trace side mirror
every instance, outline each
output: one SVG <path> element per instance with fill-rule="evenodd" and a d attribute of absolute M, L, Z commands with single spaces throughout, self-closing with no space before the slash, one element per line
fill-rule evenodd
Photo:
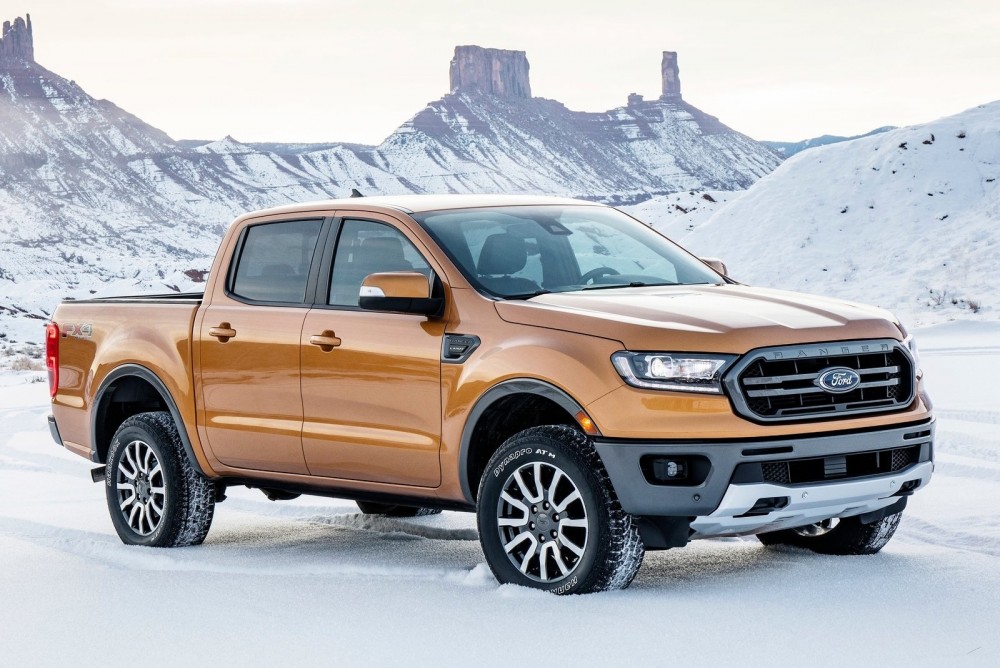
<path fill-rule="evenodd" d="M 405 313 L 433 316 L 441 314 L 444 303 L 443 298 L 431 296 L 431 284 L 428 276 L 418 272 L 404 271 L 402 272 L 387 272 L 370 274 L 363 280 L 359 295 L 359 306 L 363 309 L 377 311 Z"/>
<path fill-rule="evenodd" d="M 721 259 L 715 258 L 704 258 L 698 258 L 704 263 L 721 275 L 728 277 L 728 271 L 725 263 Z"/>

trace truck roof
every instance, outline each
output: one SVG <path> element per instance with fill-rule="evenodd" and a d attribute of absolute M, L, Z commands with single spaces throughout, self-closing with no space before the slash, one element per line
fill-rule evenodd
<path fill-rule="evenodd" d="M 240 218 L 253 218 L 267 215 L 336 209 L 345 210 L 370 210 L 374 207 L 394 210 L 409 214 L 429 211 L 486 207 L 546 205 L 580 205 L 603 206 L 598 203 L 578 199 L 533 195 L 459 194 L 429 194 L 421 195 L 378 196 L 315 201 L 283 206 L 256 211 L 246 214 Z"/>

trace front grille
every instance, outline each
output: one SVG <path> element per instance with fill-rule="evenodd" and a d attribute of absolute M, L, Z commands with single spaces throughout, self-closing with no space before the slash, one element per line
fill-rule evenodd
<path fill-rule="evenodd" d="M 896 449 L 856 453 L 827 457 L 764 462 L 760 464 L 763 481 L 775 484 L 799 484 L 839 480 L 847 480 L 901 471 L 919 461 L 921 445 L 914 445 Z"/>
<path fill-rule="evenodd" d="M 764 349 L 752 352 L 727 375 L 727 385 L 737 411 L 751 418 L 766 421 L 788 421 L 828 417 L 832 418 L 903 409 L 913 400 L 915 387 L 913 366 L 910 356 L 898 342 L 891 340 L 879 340 Z M 849 392 L 832 393 L 819 386 L 818 378 L 826 371 L 837 367 L 845 367 L 854 371 L 860 376 L 860 383 Z"/>

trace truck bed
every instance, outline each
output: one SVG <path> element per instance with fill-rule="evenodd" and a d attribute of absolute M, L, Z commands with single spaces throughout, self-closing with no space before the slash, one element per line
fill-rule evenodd
<path fill-rule="evenodd" d="M 53 410 L 65 447 L 94 460 L 97 455 L 90 417 L 93 402 L 98 399 L 102 388 L 109 384 L 108 374 L 122 365 L 140 366 L 161 380 L 175 401 L 178 413 L 194 425 L 194 380 L 192 370 L 192 328 L 204 293 L 173 293 L 169 294 L 120 296 L 78 300 L 64 300 L 53 315 L 53 321 L 59 328 L 58 357 L 59 361 L 58 390 L 53 398 Z"/>

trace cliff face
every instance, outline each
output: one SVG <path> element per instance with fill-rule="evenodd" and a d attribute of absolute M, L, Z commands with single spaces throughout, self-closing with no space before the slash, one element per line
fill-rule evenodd
<path fill-rule="evenodd" d="M 29 63 L 34 61 L 33 36 L 30 15 L 26 15 L 26 20 L 18 16 L 13 23 L 5 20 L 0 41 L 0 65 L 24 62 Z"/>
<path fill-rule="evenodd" d="M 457 46 L 450 67 L 450 92 L 477 91 L 501 97 L 520 98 L 530 98 L 529 66 L 525 52 L 472 46 Z"/>

